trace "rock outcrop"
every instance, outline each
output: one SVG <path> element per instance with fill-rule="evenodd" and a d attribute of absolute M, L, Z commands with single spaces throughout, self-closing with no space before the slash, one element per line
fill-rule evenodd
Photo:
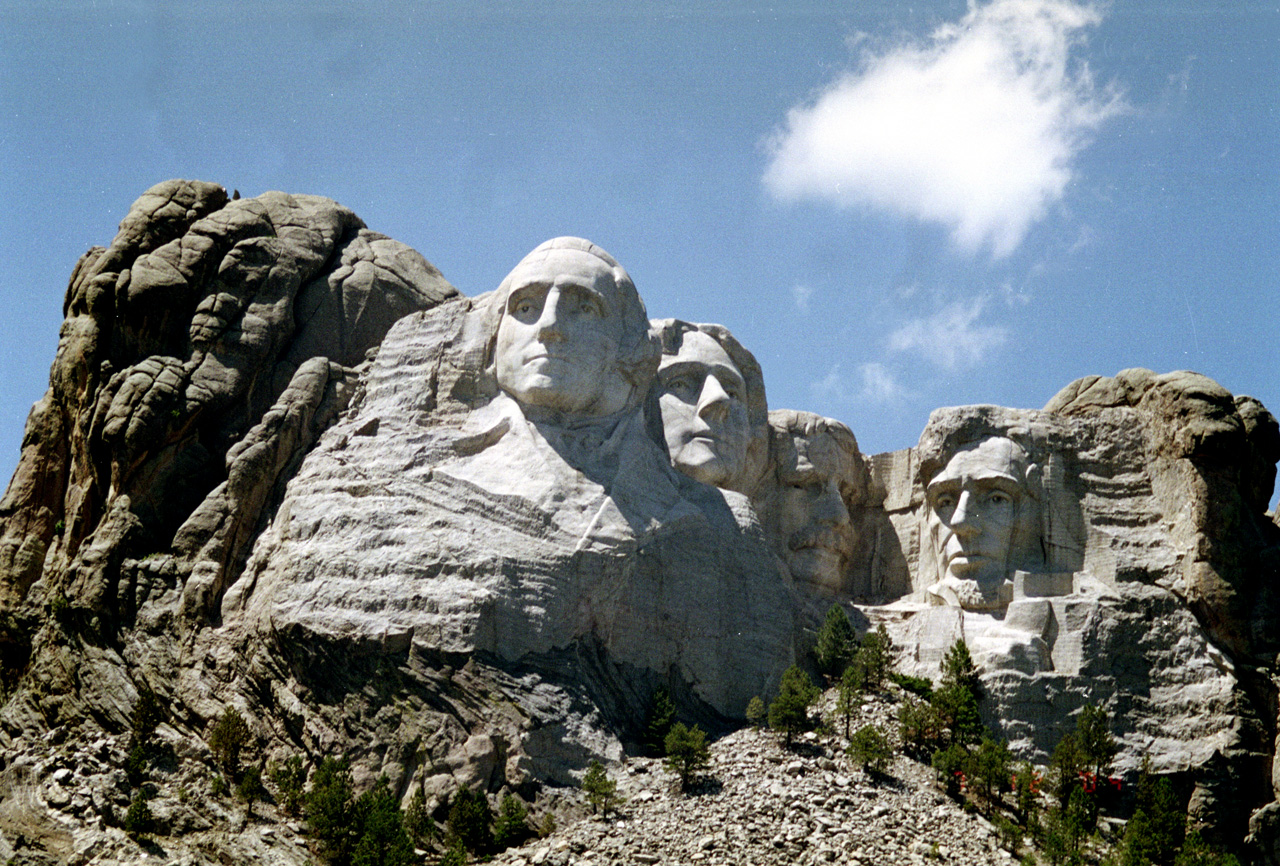
<path fill-rule="evenodd" d="M 1108 710 L 1119 745 L 1118 771 L 1131 777 L 1146 758 L 1190 793 L 1189 813 L 1228 839 L 1243 839 L 1250 812 L 1273 800 L 1280 527 L 1266 511 L 1280 458 L 1280 425 L 1256 399 L 1235 396 L 1194 372 L 1087 377 L 1066 387 L 1040 412 L 976 405 L 935 411 L 915 448 L 866 457 L 841 423 L 802 412 L 768 412 L 757 361 L 722 326 L 650 323 L 635 285 L 609 254 L 581 239 L 559 238 L 534 250 L 493 293 L 461 297 L 420 254 L 369 230 L 349 210 L 322 198 L 272 194 L 228 201 L 220 186 L 169 181 L 143 195 L 108 249 L 94 248 L 75 266 L 49 392 L 31 411 L 20 464 L 0 506 L 0 854 L 21 834 L 56 859 L 89 858 L 96 845 L 120 853 L 121 755 L 140 694 L 153 691 L 165 709 L 159 733 L 174 760 L 153 770 L 159 830 L 179 857 L 300 859 L 296 831 L 234 844 L 215 829 L 228 810 L 184 797 L 212 762 L 204 737 L 234 707 L 247 721 L 258 758 L 348 756 L 360 788 L 385 775 L 398 797 L 419 789 L 437 811 L 460 784 L 554 807 L 593 758 L 615 765 L 635 752 L 647 704 L 659 686 L 686 720 L 724 734 L 738 725 L 750 697 L 772 695 L 783 669 L 804 664 L 826 607 L 841 604 L 861 630 L 883 622 L 893 637 L 900 670 L 933 677 L 947 648 L 965 639 L 990 697 L 983 714 L 1020 757 L 1042 762 L 1085 703 Z M 857 782 L 803 793 L 806 829 L 843 827 L 840 809 L 876 827 Z M 783 855 L 827 856 L 789 831 L 750 843 Z M 1275 804 L 1256 812 L 1256 850 L 1276 849 Z M 716 835 L 661 850 L 706 855 L 742 841 Z M 887 850 L 852 827 L 841 829 L 870 863 Z"/>

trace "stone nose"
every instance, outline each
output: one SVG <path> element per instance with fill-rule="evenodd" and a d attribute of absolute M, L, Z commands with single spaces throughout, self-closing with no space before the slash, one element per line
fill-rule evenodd
<path fill-rule="evenodd" d="M 963 489 L 959 495 L 949 523 L 951 530 L 957 535 L 964 537 L 971 537 L 980 533 L 979 517 L 974 500 L 969 491 Z"/>
<path fill-rule="evenodd" d="M 698 415 L 706 421 L 722 421 L 728 416 L 731 399 L 715 375 L 707 375 L 700 394 L 698 404 Z"/>
<path fill-rule="evenodd" d="M 850 516 L 836 479 L 830 479 L 825 482 L 812 505 L 812 517 L 815 522 L 834 527 L 841 527 L 850 524 Z"/>
<path fill-rule="evenodd" d="M 565 337 L 562 326 L 565 311 L 561 309 L 562 295 L 558 288 L 552 287 L 545 298 L 540 316 L 536 324 L 538 340 L 543 343 L 564 341 Z"/>

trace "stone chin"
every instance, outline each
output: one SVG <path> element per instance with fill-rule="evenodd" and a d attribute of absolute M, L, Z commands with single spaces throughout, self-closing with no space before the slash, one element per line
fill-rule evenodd
<path fill-rule="evenodd" d="M 787 565 L 794 581 L 822 594 L 833 596 L 843 594 L 843 576 L 846 557 L 842 554 L 826 548 L 816 547 L 804 547 L 789 552 L 787 556 Z"/>
<path fill-rule="evenodd" d="M 672 464 L 676 469 L 698 481 L 718 487 L 726 487 L 741 471 L 741 461 L 727 458 L 724 453 L 728 448 L 719 440 L 706 435 L 694 435 L 685 441 L 672 455 Z"/>

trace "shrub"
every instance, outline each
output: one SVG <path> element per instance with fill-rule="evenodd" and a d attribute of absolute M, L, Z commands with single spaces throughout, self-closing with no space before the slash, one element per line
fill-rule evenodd
<path fill-rule="evenodd" d="M 229 795 L 230 791 L 229 787 L 225 779 L 221 775 L 215 774 L 210 777 L 210 791 L 212 796 L 217 797 L 224 797 Z"/>
<path fill-rule="evenodd" d="M 936 750 L 932 755 L 931 764 L 949 796 L 956 798 L 960 797 L 962 784 L 969 777 L 971 755 L 967 749 L 955 742 L 945 748 Z"/>
<path fill-rule="evenodd" d="M 134 738 L 145 745 L 149 742 L 156 729 L 164 719 L 164 713 L 162 705 L 155 692 L 145 685 L 139 689 L 139 695 L 131 714 L 131 732 Z"/>
<path fill-rule="evenodd" d="M 1186 835 L 1182 848 L 1174 862 L 1174 866 L 1240 866 L 1239 860 L 1232 854 L 1222 852 L 1207 843 L 1200 835 L 1198 831 L 1193 831 Z"/>
<path fill-rule="evenodd" d="M 679 777 L 682 791 L 687 791 L 694 779 L 710 766 L 710 753 L 706 741 L 706 734 L 696 725 L 692 728 L 686 728 L 684 724 L 677 722 L 672 728 L 665 741 L 666 753 L 665 765 Z"/>
<path fill-rule="evenodd" d="M 855 732 L 849 743 L 848 754 L 854 764 L 874 772 L 882 772 L 892 758 L 892 752 L 887 739 L 878 729 L 871 725 L 866 725 Z"/>
<path fill-rule="evenodd" d="M 306 775 L 302 757 L 294 754 L 281 764 L 273 763 L 268 767 L 268 778 L 278 791 L 281 806 L 288 815 L 297 816 L 302 814 L 305 796 L 304 792 Z"/>
<path fill-rule="evenodd" d="M 880 691 L 889 675 L 892 656 L 892 643 L 882 622 L 874 632 L 868 632 L 863 638 L 860 646 L 854 656 L 853 663 L 860 673 L 862 689 L 874 692 Z"/>
<path fill-rule="evenodd" d="M 790 747 L 793 736 L 808 727 L 808 709 L 818 696 L 818 691 L 804 671 L 793 665 L 783 674 L 778 697 L 769 705 L 768 722 L 772 730 L 784 732 L 785 744 Z"/>
<path fill-rule="evenodd" d="M 446 824 L 447 832 L 447 839 L 451 844 L 458 843 L 471 852 L 481 852 L 489 850 L 493 846 L 492 815 L 486 796 L 481 791 L 473 791 L 465 786 L 460 786 L 454 796 L 449 811 Z"/>
<path fill-rule="evenodd" d="M 238 773 L 240 754 L 249 741 L 250 733 L 248 726 L 241 714 L 234 708 L 228 707 L 213 728 L 208 741 L 210 750 L 229 775 L 235 778 Z"/>
<path fill-rule="evenodd" d="M 1005 741 L 996 741 L 985 733 L 978 748 L 974 753 L 970 767 L 971 782 L 974 790 L 989 802 L 994 802 L 998 794 L 1009 788 L 1011 754 Z"/>
<path fill-rule="evenodd" d="M 133 738 L 124 766 L 127 779 L 131 787 L 137 788 L 145 782 L 147 774 L 148 760 L 147 751 L 144 745 L 140 740 Z"/>
<path fill-rule="evenodd" d="M 527 823 L 528 812 L 526 807 L 519 799 L 508 793 L 503 796 L 494 829 L 494 843 L 500 850 L 516 846 L 528 839 L 531 833 Z"/>
<path fill-rule="evenodd" d="M 441 858 L 438 862 L 437 866 L 466 866 L 468 860 L 466 848 L 460 842 L 455 841 Z"/>
<path fill-rule="evenodd" d="M 969 745 L 979 741 L 984 731 L 977 705 L 977 698 L 969 688 L 961 684 L 953 682 L 945 684 L 933 693 L 930 703 L 940 727 L 949 732 L 949 741 L 961 745 Z"/>
<path fill-rule="evenodd" d="M 992 820 L 997 830 L 1001 843 L 1005 849 L 1015 854 L 1019 851 L 1023 844 L 1024 830 L 1021 826 L 1002 815 L 996 814 Z"/>
<path fill-rule="evenodd" d="M 1112 761 L 1118 749 L 1109 729 L 1109 720 L 1106 711 L 1093 705 L 1084 705 L 1077 719 L 1075 734 L 1081 756 L 1088 770 L 1100 778 L 1109 774 Z"/>
<path fill-rule="evenodd" d="M 1149 758 L 1143 762 L 1138 782 L 1135 812 L 1127 824 L 1122 843 L 1121 866 L 1147 866 L 1152 863 L 1164 864 L 1172 861 L 1183 842 L 1186 815 L 1170 781 L 1151 773 Z"/>
<path fill-rule="evenodd" d="M 814 654 L 819 671 L 826 676 L 833 679 L 841 674 L 848 665 L 852 657 L 854 646 L 855 634 L 846 613 L 841 605 L 833 604 L 828 610 L 823 624 L 818 633 Z"/>
<path fill-rule="evenodd" d="M 617 801 L 616 790 L 616 782 L 609 777 L 600 762 L 596 760 L 592 760 L 587 771 L 582 780 L 581 786 L 586 795 L 593 812 L 607 812 L 614 807 Z"/>
<path fill-rule="evenodd" d="M 350 812 L 353 800 L 353 782 L 347 760 L 325 757 L 317 768 L 310 789 L 305 796 L 305 810 L 306 818 L 322 855 L 331 860 L 344 862 L 349 853 L 351 841 Z"/>
<path fill-rule="evenodd" d="M 979 675 L 966 644 L 963 639 L 958 639 L 949 650 L 943 661 L 941 685 L 946 686 L 951 685 L 960 687 L 969 691 L 976 701 L 983 697 Z"/>
<path fill-rule="evenodd" d="M 253 803 L 261 798 L 266 792 L 262 784 L 262 775 L 259 767 L 250 766 L 245 769 L 239 782 L 236 787 L 237 796 L 246 802 L 246 814 L 251 816 Z"/>
<path fill-rule="evenodd" d="M 899 708 L 899 729 L 904 751 L 918 759 L 929 756 L 943 745 L 942 723 L 932 703 L 925 703 L 908 699 Z"/>
<path fill-rule="evenodd" d="M 927 700 L 931 698 L 933 689 L 932 682 L 926 678 L 907 675 L 895 672 L 889 672 L 889 679 L 906 691 L 919 696 Z"/>
<path fill-rule="evenodd" d="M 557 828 L 557 823 L 553 812 L 548 811 L 539 823 L 537 832 L 540 837 L 545 838 L 555 833 Z"/>
<path fill-rule="evenodd" d="M 675 720 L 675 706 L 666 687 L 658 687 L 653 693 L 646 715 L 643 745 L 651 755 L 660 756 L 664 754 L 665 739 Z"/>
<path fill-rule="evenodd" d="M 426 808 L 426 799 L 423 791 L 420 787 L 412 796 L 405 812 L 404 828 L 416 846 L 423 847 L 436 837 L 436 828 Z"/>
<path fill-rule="evenodd" d="M 412 843 L 403 826 L 403 817 L 396 800 L 389 788 L 389 779 L 384 775 L 379 777 L 373 788 L 361 794 L 354 804 L 351 816 L 353 843 L 350 863 L 354 866 L 407 866 L 416 862 Z"/>
<path fill-rule="evenodd" d="M 751 699 L 746 708 L 746 718 L 749 724 L 754 728 L 759 729 L 767 721 L 767 710 L 762 699 L 757 695 Z"/>
<path fill-rule="evenodd" d="M 148 803 L 148 797 L 144 789 L 138 789 L 134 794 L 124 820 L 124 829 L 127 834 L 135 839 L 144 837 L 154 829 L 154 819 Z"/>
<path fill-rule="evenodd" d="M 860 704 L 860 697 L 862 680 L 856 665 L 850 665 L 843 673 L 840 680 L 836 710 L 843 720 L 845 737 L 849 739 L 852 716 Z"/>

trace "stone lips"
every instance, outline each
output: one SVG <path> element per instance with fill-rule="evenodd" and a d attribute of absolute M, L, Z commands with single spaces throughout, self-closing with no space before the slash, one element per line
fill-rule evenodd
<path fill-rule="evenodd" d="M 10 697 L 0 713 L 0 749 L 22 755 L 70 722 L 76 749 L 127 729 L 140 687 L 154 688 L 169 710 L 174 739 L 196 744 L 227 705 L 246 714 L 262 755 L 349 753 L 361 785 L 385 772 L 401 794 L 420 784 L 439 802 L 459 783 L 534 795 L 543 783 L 569 784 L 592 757 L 617 761 L 654 686 L 668 686 L 688 719 L 723 726 L 803 653 L 829 600 L 789 581 L 755 497 L 714 489 L 673 471 L 646 415 L 628 409 L 584 423 L 532 413 L 497 388 L 491 363 L 498 312 L 492 296 L 462 298 L 418 253 L 366 229 L 352 213 L 325 199 L 276 193 L 234 202 L 216 185 L 175 181 L 159 185 L 137 202 L 109 249 L 92 249 L 75 268 L 49 394 L 31 412 L 19 467 L 0 506 L 0 678 Z M 1110 711 L 1126 771 L 1145 757 L 1187 782 L 1193 814 L 1239 839 L 1249 810 L 1275 798 L 1269 782 L 1276 696 L 1266 673 L 1280 648 L 1280 526 L 1266 512 L 1280 450 L 1280 426 L 1261 404 L 1194 374 L 1130 370 L 1071 383 L 1040 412 L 979 406 L 937 410 L 914 448 L 871 457 L 867 495 L 847 509 L 860 537 L 840 600 L 859 623 L 885 622 L 897 642 L 901 669 L 932 675 L 951 640 L 964 636 L 983 669 L 987 718 L 1023 756 L 1041 759 L 1084 702 Z M 984 612 L 929 603 L 938 567 L 925 527 L 925 488 L 955 444 L 1006 436 L 1027 452 L 1038 510 L 1038 557 L 1012 564 L 1005 603 Z M 21 794 L 0 807 L 0 830 L 54 840 L 62 807 Z M 0 791 L 26 792 L 33 765 L 0 768 Z M 1256 818 L 1264 846 L 1277 809 Z M 92 838 L 93 801 L 76 838 Z M 193 744 L 182 760 L 208 760 Z"/>

